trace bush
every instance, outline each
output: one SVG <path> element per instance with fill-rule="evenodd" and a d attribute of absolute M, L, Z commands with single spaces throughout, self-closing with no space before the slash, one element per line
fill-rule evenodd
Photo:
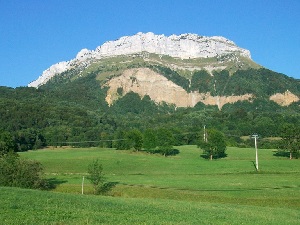
<path fill-rule="evenodd" d="M 48 186 L 47 181 L 41 178 L 43 170 L 42 166 L 39 162 L 31 160 L 20 159 L 16 153 L 10 152 L 6 154 L 3 154 L 0 158 L 0 186 L 5 186 L 25 188 L 40 189 L 46 189 Z"/>

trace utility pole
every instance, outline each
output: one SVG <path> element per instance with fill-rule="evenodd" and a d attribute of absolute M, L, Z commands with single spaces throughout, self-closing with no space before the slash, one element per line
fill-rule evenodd
<path fill-rule="evenodd" d="M 254 138 L 255 142 L 256 157 L 256 163 L 255 166 L 256 164 L 256 169 L 258 172 L 258 156 L 257 145 L 257 141 L 258 135 L 256 134 L 251 136 L 253 137 L 251 138 Z"/>
<path fill-rule="evenodd" d="M 204 125 L 204 135 L 203 133 L 204 142 L 207 142 L 206 127 L 206 125 Z"/>

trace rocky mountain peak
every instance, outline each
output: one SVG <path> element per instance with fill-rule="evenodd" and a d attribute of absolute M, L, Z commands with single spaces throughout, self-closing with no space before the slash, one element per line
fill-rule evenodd
<path fill-rule="evenodd" d="M 57 63 L 53 65 L 42 73 L 42 75 L 36 80 L 30 83 L 28 86 L 33 87 L 38 87 L 44 84 L 54 76 L 67 70 L 79 65 L 88 65 L 90 60 L 100 59 L 107 57 L 113 57 L 121 55 L 127 55 L 145 52 L 163 55 L 167 55 L 172 57 L 184 59 L 195 58 L 202 58 L 219 57 L 224 55 L 233 54 L 239 55 L 251 59 L 250 51 L 239 47 L 233 42 L 223 37 L 218 36 L 208 37 L 188 33 L 186 34 L 166 36 L 164 35 L 156 35 L 152 32 L 144 33 L 140 32 L 132 36 L 124 36 L 117 40 L 105 42 L 103 45 L 99 46 L 94 50 L 82 49 L 75 58 L 69 61 Z"/>
<path fill-rule="evenodd" d="M 150 32 L 148 33 L 138 33 L 132 36 L 125 36 L 115 41 L 110 41 L 105 43 L 101 46 L 97 47 L 93 53 L 96 57 L 111 56 L 131 54 L 137 53 L 145 51 L 146 52 L 158 54 L 167 55 L 184 59 L 193 58 L 203 58 L 214 57 L 231 53 L 237 53 L 246 57 L 251 58 L 249 51 L 238 47 L 231 41 L 223 37 L 216 36 L 210 37 L 200 36 L 196 34 L 186 34 L 166 36 L 164 35 L 156 35 Z"/>

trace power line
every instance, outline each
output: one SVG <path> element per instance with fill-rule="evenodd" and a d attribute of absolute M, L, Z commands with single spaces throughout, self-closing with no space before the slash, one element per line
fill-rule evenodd
<path fill-rule="evenodd" d="M 60 142 L 56 142 L 54 143 L 60 144 L 64 143 L 67 144 L 71 144 L 86 143 L 95 143 L 106 142 L 110 142 L 108 141 L 112 142 L 116 141 L 129 140 L 127 139 L 110 139 L 112 140 L 107 140 L 91 141 L 68 141 Z"/>

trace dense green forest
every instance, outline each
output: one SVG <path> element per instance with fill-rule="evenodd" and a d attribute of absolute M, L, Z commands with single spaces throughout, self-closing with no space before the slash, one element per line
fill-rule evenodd
<path fill-rule="evenodd" d="M 265 69 L 253 69 L 238 71 L 230 77 L 228 71 L 215 72 L 214 77 L 208 75 L 206 71 L 199 71 L 194 73 L 191 80 L 191 85 L 188 85 L 187 79 L 179 76 L 176 72 L 161 66 L 151 66 L 154 70 L 158 71 L 169 79 L 182 86 L 188 91 L 210 91 L 214 94 L 230 95 L 235 94 L 253 93 L 258 97 L 252 102 L 238 102 L 234 104 L 226 104 L 221 111 L 215 106 L 209 106 L 199 103 L 193 108 L 178 108 L 164 103 L 156 104 L 147 95 L 141 99 L 139 95 L 132 92 L 117 100 L 110 108 L 105 101 L 106 90 L 96 78 L 98 71 L 76 79 L 71 79 L 73 71 L 54 77 L 51 81 L 37 89 L 26 87 L 11 88 L 5 87 L 0 87 L 0 130 L 8 132 L 14 137 L 16 151 L 23 151 L 40 148 L 46 146 L 54 146 L 67 145 L 84 147 L 89 146 L 117 147 L 118 143 L 111 140 L 125 138 L 129 131 L 137 130 L 143 134 L 150 129 L 155 133 L 162 129 L 166 129 L 171 132 L 173 145 L 196 144 L 202 136 L 204 124 L 208 129 L 216 129 L 225 135 L 227 145 L 236 146 L 253 146 L 253 140 L 241 139 L 242 136 L 248 136 L 254 133 L 260 134 L 260 146 L 265 147 L 276 147 L 276 141 L 270 141 L 267 137 L 281 137 L 280 128 L 287 124 L 300 125 L 299 103 L 294 103 L 287 107 L 282 107 L 269 100 L 266 96 L 278 92 L 282 92 L 288 89 L 296 93 L 300 92 L 299 81 Z M 212 85 L 216 83 L 215 94 L 212 90 Z"/>

